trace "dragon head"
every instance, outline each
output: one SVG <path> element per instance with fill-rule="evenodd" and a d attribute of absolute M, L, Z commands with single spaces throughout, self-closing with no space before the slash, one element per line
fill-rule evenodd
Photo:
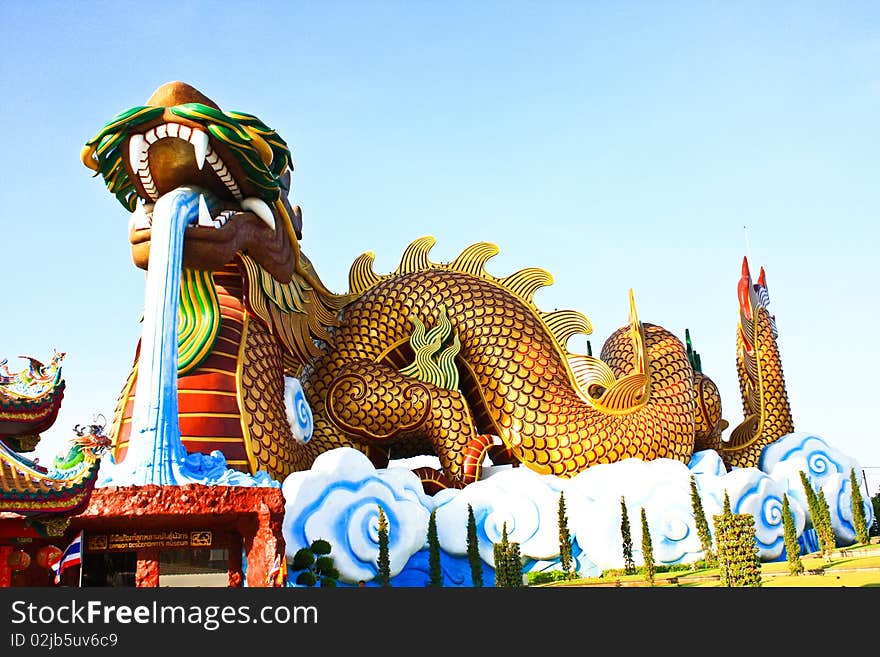
<path fill-rule="evenodd" d="M 764 314 L 768 321 L 773 338 L 778 337 L 775 318 L 769 311 L 769 295 L 766 282 L 766 275 L 762 266 L 757 281 L 753 284 L 747 258 L 744 257 L 737 291 L 740 310 L 739 334 L 746 350 L 751 354 L 755 348 L 751 336 L 753 332 L 753 324 L 758 313 Z"/>
<path fill-rule="evenodd" d="M 77 424 L 74 429 L 75 436 L 69 440 L 69 449 L 66 454 L 57 456 L 53 462 L 53 469 L 60 472 L 68 472 L 81 464 L 93 464 L 113 445 L 110 437 L 105 434 L 104 429 L 105 422 L 102 415 L 100 419 L 96 419 L 90 424 L 83 425 Z"/>
<path fill-rule="evenodd" d="M 109 190 L 132 215 L 129 230 L 133 262 L 142 269 L 148 269 L 153 205 L 161 196 L 184 185 L 202 190 L 198 223 L 187 228 L 182 266 L 200 270 L 220 270 L 239 253 L 246 253 L 280 282 L 287 282 L 301 268 L 299 246 L 302 224 L 300 208 L 291 206 L 288 200 L 292 171 L 291 155 L 285 142 L 274 131 L 250 114 L 221 111 L 217 104 L 190 85 L 177 81 L 161 85 L 144 104 L 118 114 L 82 149 L 82 162 L 103 178 Z"/>
<path fill-rule="evenodd" d="M 93 458 L 99 458 L 105 451 L 111 447 L 111 438 L 105 434 L 104 427 L 105 422 L 98 423 L 94 423 L 87 425 L 76 425 L 75 429 L 76 437 L 71 440 L 73 446 L 77 447 L 84 453 Z"/>

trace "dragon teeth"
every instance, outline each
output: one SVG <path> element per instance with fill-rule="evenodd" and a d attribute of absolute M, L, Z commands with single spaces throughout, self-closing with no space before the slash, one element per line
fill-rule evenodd
<path fill-rule="evenodd" d="M 261 199 L 255 197 L 251 197 L 241 201 L 241 206 L 243 210 L 251 212 L 255 214 L 274 231 L 275 229 L 275 220 L 274 215 L 268 205 Z"/>
<path fill-rule="evenodd" d="M 147 144 L 144 135 L 132 135 L 129 144 L 129 159 L 131 168 L 142 181 L 146 178 L 150 178 L 150 182 L 152 182 L 149 171 L 147 157 Z"/>
<path fill-rule="evenodd" d="M 209 153 L 206 157 L 215 173 L 237 200 L 242 201 L 242 195 L 237 185 L 221 159 L 209 147 Z M 215 156 L 212 159 L 211 155 Z"/>
<path fill-rule="evenodd" d="M 152 223 L 152 212 L 155 204 L 145 204 L 139 203 L 136 208 L 132 213 L 129 225 L 130 229 L 137 230 L 142 230 L 151 227 Z"/>
<path fill-rule="evenodd" d="M 236 212 L 235 210 L 222 210 L 216 217 L 212 217 L 204 196 L 200 194 L 199 199 L 199 214 L 197 226 L 216 229 L 223 227 Z"/>
<path fill-rule="evenodd" d="M 136 134 L 131 136 L 129 143 L 129 160 L 132 170 L 136 172 L 141 168 L 141 161 L 146 159 L 146 152 L 147 150 L 144 135 Z"/>
<path fill-rule="evenodd" d="M 188 141 L 193 145 L 197 167 L 202 170 L 209 147 L 209 139 L 207 133 L 201 130 L 193 129 L 188 137 Z M 188 131 L 191 130 L 186 126 L 181 126 Z M 181 131 L 181 138 L 183 136 Z"/>
<path fill-rule="evenodd" d="M 200 194 L 199 197 L 199 210 L 198 225 L 204 227 L 214 227 L 214 222 L 209 209 L 205 200 L 204 195 Z"/>
<path fill-rule="evenodd" d="M 229 219 L 235 212 L 233 209 L 224 211 L 214 219 L 214 228 L 220 228 L 226 224 Z"/>
<path fill-rule="evenodd" d="M 149 170 L 147 153 L 149 146 L 146 135 L 141 134 L 131 135 L 129 142 L 129 161 L 131 168 L 139 178 L 146 192 L 155 201 L 157 197 L 157 191 Z"/>
<path fill-rule="evenodd" d="M 164 138 L 178 138 L 187 141 L 193 146 L 196 165 L 201 171 L 207 159 L 215 173 L 237 200 L 243 199 L 240 190 L 223 162 L 210 146 L 208 134 L 203 130 L 176 123 L 166 123 L 155 127 L 142 134 L 131 134 L 129 142 L 129 161 L 132 171 L 136 173 L 148 195 L 155 201 L 159 195 L 149 170 L 148 159 L 148 152 L 151 145 Z"/>

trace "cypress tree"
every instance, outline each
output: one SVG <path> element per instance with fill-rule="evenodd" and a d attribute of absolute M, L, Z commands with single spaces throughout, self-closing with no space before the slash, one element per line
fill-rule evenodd
<path fill-rule="evenodd" d="M 697 487 L 695 478 L 692 474 L 690 477 L 691 501 L 695 520 L 695 524 L 705 559 L 708 563 L 712 564 L 716 561 L 712 546 L 712 539 L 709 526 Z"/>
<path fill-rule="evenodd" d="M 482 561 L 479 552 L 478 537 L 475 518 L 472 506 L 468 503 L 467 542 L 467 555 L 470 566 L 472 583 L 474 587 L 483 587 Z"/>
<path fill-rule="evenodd" d="M 820 550 L 823 555 L 831 548 L 826 548 L 826 534 L 822 528 L 823 521 L 818 499 L 816 492 L 804 471 L 800 471 L 799 474 L 802 485 L 807 501 L 810 518 L 811 523 L 815 531 L 820 544 Z"/>
<path fill-rule="evenodd" d="M 508 558 L 509 546 L 506 525 L 505 521 L 502 526 L 502 534 L 501 541 L 493 544 L 493 548 L 495 565 L 495 587 L 507 587 L 509 578 L 507 573 L 508 567 Z"/>
<path fill-rule="evenodd" d="M 824 548 L 825 560 L 830 562 L 832 553 L 836 546 L 835 538 L 833 532 L 833 527 L 831 522 L 830 511 L 824 492 L 820 487 L 817 492 L 818 506 L 821 517 L 821 531 L 824 538 L 823 542 Z"/>
<path fill-rule="evenodd" d="M 434 587 L 443 587 L 443 581 L 439 542 L 436 521 L 436 508 L 431 511 L 429 520 L 428 529 L 429 561 L 429 576 L 430 574 L 429 586 Z"/>
<path fill-rule="evenodd" d="M 731 586 L 731 573 L 732 569 L 731 562 L 734 555 L 730 554 L 732 514 L 728 491 L 725 490 L 724 495 L 722 514 L 713 516 L 716 539 L 717 550 L 716 555 L 716 562 L 718 566 L 722 584 L 726 586 Z"/>
<path fill-rule="evenodd" d="M 654 583 L 656 568 L 654 561 L 652 543 L 649 528 L 644 507 L 641 507 L 641 514 L 642 538 L 641 543 L 644 565 L 645 579 L 652 587 Z"/>
<path fill-rule="evenodd" d="M 560 553 L 560 561 L 564 577 L 567 580 L 573 578 L 572 565 L 572 541 L 569 530 L 564 497 L 564 493 L 560 492 L 558 511 L 558 522 Z"/>
<path fill-rule="evenodd" d="M 862 544 L 866 544 L 870 542 L 868 531 L 866 517 L 863 504 L 864 504 L 860 489 L 856 478 L 855 469 L 851 469 L 850 479 L 851 489 L 851 502 L 852 508 L 853 524 L 856 535 L 856 543 Z"/>
<path fill-rule="evenodd" d="M 511 542 L 509 545 L 507 558 L 508 562 L 507 568 L 508 586 L 514 588 L 518 588 L 523 586 L 523 582 L 522 563 L 519 544 L 518 542 Z"/>
<path fill-rule="evenodd" d="M 388 524 L 387 518 L 381 506 L 379 506 L 379 522 L 378 533 L 379 553 L 377 563 L 378 570 L 377 575 L 377 579 L 382 587 L 390 587 L 390 558 L 389 547 Z"/>
<path fill-rule="evenodd" d="M 737 568 L 740 586 L 753 587 L 762 587 L 761 564 L 756 539 L 756 532 L 753 514 L 745 513 L 734 516 L 741 524 L 739 539 L 738 552 L 741 556 L 741 561 L 737 564 Z"/>
<path fill-rule="evenodd" d="M 787 495 L 784 494 L 783 498 L 782 509 L 784 537 L 788 567 L 791 575 L 801 575 L 804 571 L 804 567 L 800 557 L 800 546 L 797 539 L 796 530 Z"/>
<path fill-rule="evenodd" d="M 625 498 L 621 495 L 621 530 L 623 553 L 625 570 L 626 574 L 630 575 L 636 572 L 635 564 L 633 558 L 633 545 Z"/>
<path fill-rule="evenodd" d="M 880 490 L 878 493 L 871 497 L 871 503 L 873 510 L 874 519 L 869 534 L 872 535 L 880 535 Z"/>
<path fill-rule="evenodd" d="M 503 587 L 514 588 L 523 586 L 522 577 L 522 563 L 520 553 L 519 543 L 509 541 L 505 522 L 502 527 L 502 537 L 500 542 L 493 544 L 495 563 L 495 587 Z"/>

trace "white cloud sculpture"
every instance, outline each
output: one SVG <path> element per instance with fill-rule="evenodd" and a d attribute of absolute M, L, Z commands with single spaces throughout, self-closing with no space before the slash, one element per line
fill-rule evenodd
<path fill-rule="evenodd" d="M 379 539 L 379 504 L 388 519 L 389 556 L 391 576 L 397 575 L 405 566 L 410 557 L 425 545 L 432 500 L 424 493 L 420 480 L 411 471 L 399 468 L 377 471 L 364 454 L 351 448 L 341 448 L 322 453 L 314 462 L 310 470 L 290 474 L 281 485 L 286 504 L 282 532 L 285 539 L 287 556 L 292 559 L 298 549 L 310 546 L 312 541 L 322 538 L 331 544 L 334 563 L 344 581 L 372 580 L 376 577 Z"/>
<path fill-rule="evenodd" d="M 822 437 L 802 432 L 797 432 L 788 435 L 767 447 L 762 454 L 760 467 L 778 482 L 791 500 L 795 499 L 803 510 L 808 507 L 800 476 L 801 471 L 805 472 L 815 490 L 822 490 L 831 511 L 832 526 L 839 545 L 853 544 L 856 535 L 852 512 L 852 493 L 850 483 L 851 470 L 855 470 L 859 483 L 861 470 L 857 462 L 830 445 Z M 863 502 L 867 504 L 866 510 L 870 513 L 867 518 L 869 526 L 874 515 L 867 492 L 862 491 Z"/>
<path fill-rule="evenodd" d="M 799 538 L 811 526 L 799 472 L 805 471 L 814 487 L 820 486 L 830 507 L 838 545 L 854 543 L 849 472 L 859 465 L 815 435 L 800 433 L 784 437 L 765 450 L 760 468 L 735 468 L 727 472 L 719 455 L 711 450 L 696 453 L 688 465 L 668 458 L 646 462 L 636 459 L 594 466 L 569 479 L 541 475 L 525 467 L 491 466 L 484 469 L 483 479 L 461 490 L 451 489 L 426 496 L 416 475 L 404 466 L 376 470 L 364 454 L 351 448 L 334 449 L 319 456 L 310 470 L 289 475 L 283 484 L 286 506 L 283 532 L 289 557 L 318 537 L 328 540 L 343 584 L 375 579 L 378 553 L 378 503 L 389 517 L 389 548 L 392 576 L 402 575 L 401 581 L 425 581 L 424 553 L 427 549 L 427 528 L 431 511 L 435 509 L 439 543 L 446 560 L 460 569 L 466 566 L 468 505 L 474 512 L 480 557 L 488 567 L 494 566 L 493 544 L 499 541 L 505 526 L 510 541 L 518 542 L 528 570 L 559 569 L 558 503 L 563 492 L 578 571 L 584 575 L 597 575 L 606 569 L 624 567 L 621 532 L 622 498 L 626 505 L 636 566 L 641 565 L 641 508 L 645 509 L 656 564 L 690 563 L 703 558 L 691 498 L 691 476 L 694 480 L 711 532 L 714 515 L 721 514 L 726 493 L 733 512 L 753 515 L 759 556 L 765 562 L 784 558 L 782 499 L 787 494 Z M 873 520 L 873 508 L 862 493 L 868 524 Z M 449 581 L 471 581 L 459 573 Z M 407 580 L 408 567 L 414 576 Z"/>

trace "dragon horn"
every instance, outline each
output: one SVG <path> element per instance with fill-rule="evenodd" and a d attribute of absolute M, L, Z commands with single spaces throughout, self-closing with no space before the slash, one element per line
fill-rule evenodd
<path fill-rule="evenodd" d="M 763 267 L 761 267 L 757 283 L 760 286 L 766 289 L 767 285 L 766 286 L 766 281 L 765 272 Z"/>
<path fill-rule="evenodd" d="M 629 317 L 631 326 L 633 329 L 637 329 L 639 323 L 637 311 L 635 302 L 634 297 L 634 292 L 631 287 L 629 290 L 629 295 L 630 315 Z"/>
<path fill-rule="evenodd" d="M 753 346 L 748 336 L 744 323 L 750 326 L 753 319 L 752 299 L 751 294 L 752 288 L 751 277 L 747 259 L 748 258 L 744 257 L 742 267 L 742 275 L 738 285 L 737 292 L 741 318 L 738 324 L 738 331 L 746 350 L 751 354 Z"/>
<path fill-rule="evenodd" d="M 644 339 L 641 322 L 638 317 L 634 296 L 634 291 L 630 287 L 629 294 L 629 299 L 630 311 L 629 318 L 631 337 L 636 361 L 635 366 L 636 372 L 642 373 L 646 372 L 645 362 Z"/>
<path fill-rule="evenodd" d="M 738 285 L 738 298 L 741 312 L 747 319 L 752 320 L 752 313 L 750 297 L 751 278 L 747 258 L 743 257 L 742 275 Z"/>

